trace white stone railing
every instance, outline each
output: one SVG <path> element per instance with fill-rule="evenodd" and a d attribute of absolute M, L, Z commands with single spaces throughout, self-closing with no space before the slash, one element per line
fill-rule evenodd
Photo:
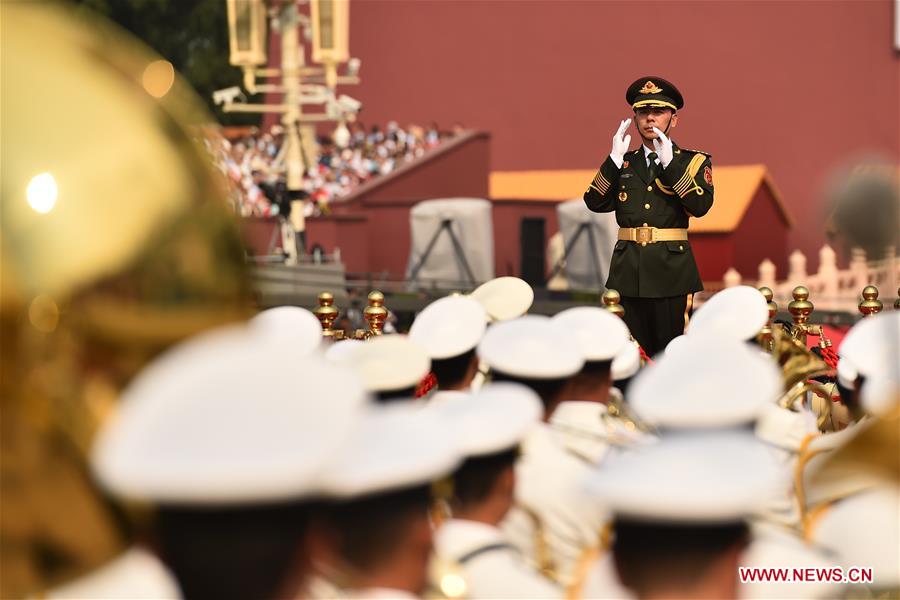
<path fill-rule="evenodd" d="M 757 281 L 744 281 L 742 275 L 732 267 L 723 276 L 724 287 L 730 287 L 744 283 L 758 287 L 767 286 L 773 290 L 775 302 L 784 307 L 792 299 L 791 292 L 795 286 L 802 285 L 809 289 L 811 298 L 817 309 L 856 312 L 863 288 L 868 285 L 876 286 L 880 293 L 879 298 L 887 309 L 891 308 L 897 296 L 900 279 L 900 262 L 893 247 L 888 248 L 883 259 L 876 261 L 867 261 L 865 252 L 858 248 L 853 249 L 850 263 L 847 269 L 838 269 L 835 251 L 827 243 L 819 250 L 819 271 L 813 274 L 806 273 L 807 258 L 801 251 L 795 250 L 789 257 L 789 271 L 785 279 L 778 281 L 775 264 L 767 259 L 759 264 Z"/>

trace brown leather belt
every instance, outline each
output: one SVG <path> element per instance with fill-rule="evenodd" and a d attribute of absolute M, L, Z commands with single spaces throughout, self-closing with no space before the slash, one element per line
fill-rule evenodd
<path fill-rule="evenodd" d="M 645 245 L 649 243 L 653 243 L 667 241 L 684 241 L 688 240 L 688 230 L 676 228 L 659 228 L 647 226 L 632 228 L 620 228 L 618 231 L 618 240 L 627 241 L 631 241 Z"/>

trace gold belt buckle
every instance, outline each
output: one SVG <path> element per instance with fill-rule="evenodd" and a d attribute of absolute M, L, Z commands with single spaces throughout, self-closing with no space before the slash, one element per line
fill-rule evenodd
<path fill-rule="evenodd" d="M 653 237 L 652 233 L 653 227 L 644 226 L 635 228 L 636 234 L 636 241 L 642 245 L 653 242 Z"/>

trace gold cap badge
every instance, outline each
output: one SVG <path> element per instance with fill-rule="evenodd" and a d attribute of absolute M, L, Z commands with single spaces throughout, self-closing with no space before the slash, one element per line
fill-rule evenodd
<path fill-rule="evenodd" d="M 640 94 L 644 94 L 659 93 L 663 91 L 662 89 L 655 85 L 652 81 L 648 80 L 639 91 Z"/>

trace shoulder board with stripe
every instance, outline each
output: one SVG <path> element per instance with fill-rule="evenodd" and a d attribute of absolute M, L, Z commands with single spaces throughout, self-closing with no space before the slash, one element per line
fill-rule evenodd
<path fill-rule="evenodd" d="M 679 149 L 683 152 L 687 152 L 697 154 L 701 154 L 711 159 L 712 155 L 709 153 L 699 150 L 679 147 Z"/>

